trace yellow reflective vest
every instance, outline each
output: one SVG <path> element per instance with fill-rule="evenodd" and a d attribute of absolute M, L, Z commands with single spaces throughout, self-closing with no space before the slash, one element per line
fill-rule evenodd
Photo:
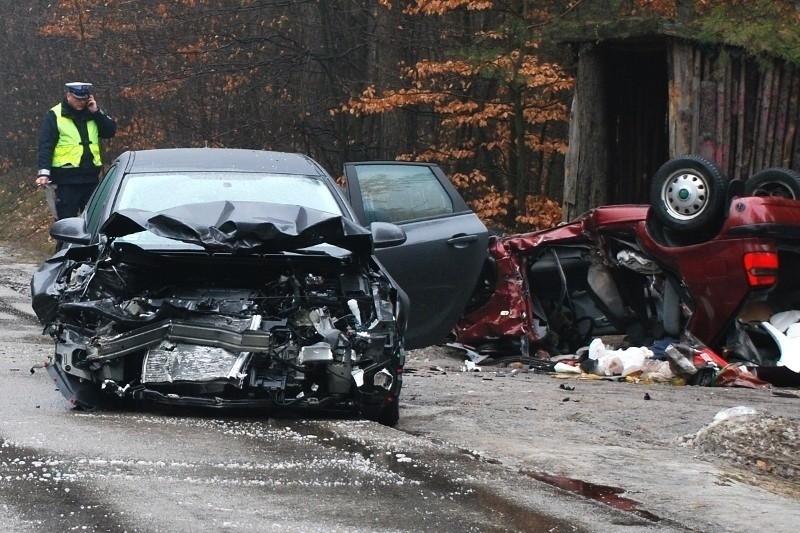
<path fill-rule="evenodd" d="M 69 167 L 79 167 L 84 149 L 75 121 L 68 117 L 62 116 L 62 104 L 58 104 L 51 109 L 55 114 L 59 134 L 57 143 L 54 150 L 52 162 L 52 168 Z M 94 120 L 86 121 L 89 142 L 94 165 L 99 168 L 102 164 L 100 151 L 98 127 Z"/>

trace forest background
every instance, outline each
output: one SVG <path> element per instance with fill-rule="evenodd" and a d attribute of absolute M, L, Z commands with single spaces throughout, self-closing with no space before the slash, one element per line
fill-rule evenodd
<path fill-rule="evenodd" d="M 574 50 L 558 39 L 559 29 L 623 20 L 633 25 L 652 18 L 695 26 L 697 38 L 740 46 L 752 54 L 773 53 L 796 62 L 800 58 L 799 9 L 791 0 L 292 0 L 3 0 L 0 45 L 0 92 L 6 99 L 0 110 L 0 212 L 6 215 L 0 238 L 49 249 L 47 230 L 52 221 L 35 181 L 37 136 L 45 113 L 63 97 L 65 81 L 93 82 L 98 101 L 118 123 L 117 137 L 104 144 L 105 162 L 128 149 L 205 146 L 295 151 L 309 154 L 337 177 L 344 162 L 384 158 L 439 162 L 479 216 L 489 225 L 509 233 L 549 227 L 561 221 L 560 205 L 574 65 Z"/>

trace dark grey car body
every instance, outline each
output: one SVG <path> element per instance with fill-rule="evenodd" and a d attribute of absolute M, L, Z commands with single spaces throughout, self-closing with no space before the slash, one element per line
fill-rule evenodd
<path fill-rule="evenodd" d="M 397 422 L 408 317 L 415 313 L 403 288 L 372 251 L 403 246 L 408 230 L 382 220 L 365 227 L 332 177 L 314 161 L 300 154 L 224 149 L 174 149 L 127 152 L 115 160 L 81 216 L 56 222 L 50 232 L 57 240 L 71 244 L 43 264 L 31 281 L 33 308 L 55 342 L 56 352 L 47 368 L 68 400 L 84 408 L 142 401 L 185 406 L 302 409 L 351 412 L 389 424 Z M 440 315 L 418 318 L 422 324 L 433 318 L 440 322 L 413 341 L 419 346 L 449 330 L 455 319 L 443 324 Z M 404 275 L 410 263 L 405 260 L 394 269 Z M 269 194 L 255 187 L 271 182 Z M 465 302 L 472 285 L 463 288 Z"/>
<path fill-rule="evenodd" d="M 408 238 L 403 245 L 376 250 L 376 255 L 402 287 L 409 293 L 412 308 L 405 345 L 409 349 L 425 347 L 442 341 L 463 312 L 487 257 L 488 230 L 467 205 L 439 167 L 431 164 L 393 161 L 346 163 L 344 167 L 348 198 L 358 220 L 366 225 L 376 222 L 391 222 L 401 227 Z"/>

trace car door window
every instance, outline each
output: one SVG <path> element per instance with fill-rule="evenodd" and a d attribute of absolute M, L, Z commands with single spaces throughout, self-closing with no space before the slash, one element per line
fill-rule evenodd
<path fill-rule="evenodd" d="M 84 214 L 86 222 L 87 231 L 93 236 L 96 231 L 102 215 L 102 208 L 108 200 L 109 195 L 114 188 L 110 186 L 114 180 L 114 177 L 119 167 L 115 165 L 110 168 L 90 199 L 88 203 Z"/>
<path fill-rule="evenodd" d="M 355 169 L 360 187 L 364 213 L 365 223 L 369 224 L 376 221 L 397 223 L 413 220 L 452 214 L 454 212 L 453 201 L 429 166 L 369 164 L 371 165 L 356 165 Z"/>
<path fill-rule="evenodd" d="M 378 221 L 386 221 L 401 225 L 406 237 L 404 244 L 376 249 L 375 255 L 407 294 L 411 304 L 405 338 L 405 348 L 414 349 L 438 343 L 447 338 L 472 293 L 487 256 L 488 233 L 486 227 L 469 207 L 438 165 L 429 163 L 392 161 L 344 163 L 346 194 L 358 222 L 365 226 Z"/>

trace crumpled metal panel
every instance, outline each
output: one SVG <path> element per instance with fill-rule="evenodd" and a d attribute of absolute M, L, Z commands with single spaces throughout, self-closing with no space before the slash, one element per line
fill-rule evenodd
<path fill-rule="evenodd" d="M 342 216 L 300 206 L 257 202 L 218 201 L 183 205 L 155 213 L 138 209 L 126 209 L 112 214 L 99 231 L 110 237 L 119 237 L 146 230 L 158 236 L 201 246 L 208 251 L 230 253 L 246 251 L 267 253 L 300 249 L 326 243 L 358 253 L 372 253 L 372 240 L 370 231 Z"/>
<path fill-rule="evenodd" d="M 211 316 L 188 320 L 167 320 L 152 324 L 124 333 L 111 336 L 96 336 L 89 347 L 88 361 L 99 361 L 121 357 L 145 348 L 152 347 L 163 341 L 171 341 L 175 343 L 187 343 L 222 348 L 236 352 L 245 351 L 264 351 L 270 346 L 271 336 L 269 332 L 248 329 L 251 319 L 235 320 L 217 316 Z"/>
<path fill-rule="evenodd" d="M 573 222 L 552 228 L 524 234 L 513 235 L 496 240 L 489 247 L 489 255 L 496 268 L 495 282 L 496 288 L 489 300 L 481 307 L 461 318 L 454 330 L 459 343 L 476 346 L 488 341 L 506 338 L 518 338 L 525 337 L 531 341 L 541 340 L 541 336 L 535 323 L 536 315 L 526 276 L 528 260 L 547 244 L 592 243 L 598 238 L 595 232 L 600 230 L 623 231 L 633 235 L 636 227 L 645 220 L 647 210 L 646 206 L 631 205 L 603 207 L 591 210 Z"/>
<path fill-rule="evenodd" d="M 537 338 L 530 321 L 530 304 L 527 298 L 527 283 L 522 270 L 522 257 L 512 252 L 507 241 L 499 240 L 491 244 L 489 248 L 490 257 L 494 260 L 496 271 L 496 284 L 494 292 L 486 304 L 459 320 L 455 328 L 457 339 L 462 344 L 475 345 L 491 340 L 507 337 L 516 337 L 527 336 L 533 339 Z"/>

